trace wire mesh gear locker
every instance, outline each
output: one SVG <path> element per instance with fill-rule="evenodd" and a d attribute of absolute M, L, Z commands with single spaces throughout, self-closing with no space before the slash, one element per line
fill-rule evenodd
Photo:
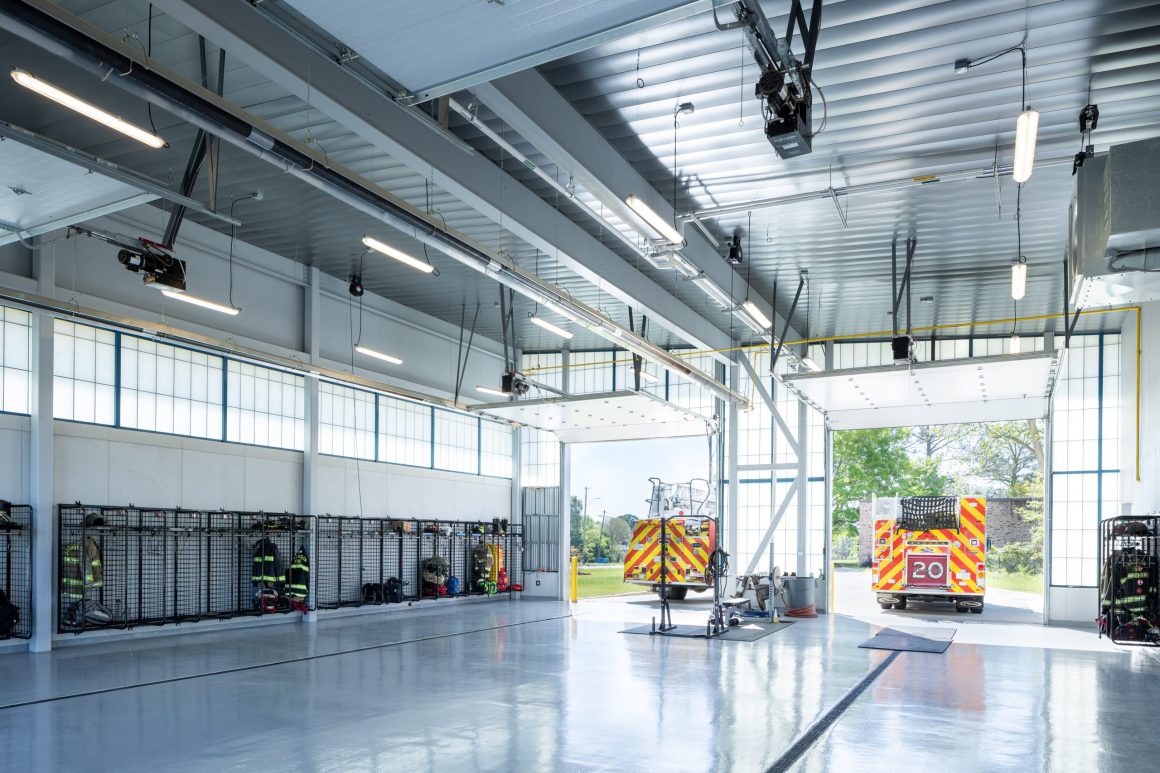
<path fill-rule="evenodd" d="M 123 507 L 94 507 L 77 504 L 59 506 L 58 580 L 59 584 L 58 631 L 78 633 L 92 629 L 161 625 L 292 611 L 296 599 L 287 584 L 288 570 L 299 551 L 308 556 L 312 528 L 309 516 Z M 309 609 L 309 598 L 298 600 L 298 611 Z"/>
<path fill-rule="evenodd" d="M 0 588 L 7 602 L 8 610 L 0 610 L 0 640 L 11 638 L 30 638 L 32 631 L 32 578 L 31 574 L 32 556 L 32 508 L 27 505 L 17 505 L 0 500 Z"/>

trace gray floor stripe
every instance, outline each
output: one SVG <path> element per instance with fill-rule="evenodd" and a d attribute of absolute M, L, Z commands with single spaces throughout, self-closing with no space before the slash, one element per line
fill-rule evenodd
<path fill-rule="evenodd" d="M 800 734 L 780 757 L 767 769 L 766 773 L 786 773 L 841 715 L 866 688 L 870 686 L 901 653 L 894 651 L 888 656 L 857 683 L 833 706 L 822 715 Z"/>
<path fill-rule="evenodd" d="M 429 636 L 406 640 L 386 642 L 352 649 L 280 660 L 164 679 L 105 688 L 0 705 L 0 711 L 41 704 L 134 689 L 260 669 L 357 653 L 490 631 L 570 618 L 572 614 L 562 615 L 457 632 Z"/>

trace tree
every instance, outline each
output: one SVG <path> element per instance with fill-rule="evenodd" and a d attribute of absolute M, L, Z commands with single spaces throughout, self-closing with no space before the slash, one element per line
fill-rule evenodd
<path fill-rule="evenodd" d="M 571 496 L 570 501 L 570 546 L 578 552 L 582 551 L 584 544 L 583 513 L 582 515 L 583 504 L 581 498 L 577 496 Z"/>
<path fill-rule="evenodd" d="M 605 526 L 605 533 L 608 537 L 611 545 L 616 546 L 627 544 L 631 537 L 632 529 L 624 516 L 607 519 Z"/>
<path fill-rule="evenodd" d="M 1025 422 L 1009 422 L 983 425 L 981 433 L 971 455 L 974 474 L 993 483 L 995 492 L 1008 496 L 1041 496 L 1042 488 L 1029 485 L 1039 477 L 1044 465 L 1044 454 L 1040 429 L 1037 421 L 1030 420 Z"/>
<path fill-rule="evenodd" d="M 899 428 L 840 431 L 834 436 L 833 527 L 835 535 L 857 535 L 860 502 L 873 497 L 943 495 L 951 485 L 951 478 L 940 472 L 938 458 L 913 459 L 907 452 L 910 436 L 910 430 Z"/>

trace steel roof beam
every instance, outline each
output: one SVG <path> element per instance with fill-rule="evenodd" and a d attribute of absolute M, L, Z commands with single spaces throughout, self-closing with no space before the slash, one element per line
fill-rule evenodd
<path fill-rule="evenodd" d="M 385 97 L 383 93 L 338 63 L 306 49 L 303 41 L 248 3 L 207 0 L 159 0 L 154 4 L 194 31 L 224 47 L 242 61 L 380 149 L 549 256 L 556 257 L 560 264 L 624 303 L 645 312 L 651 319 L 695 346 L 713 350 L 729 347 L 729 334 L 652 280 L 482 155 L 467 152 L 417 120 L 408 108 Z"/>
<path fill-rule="evenodd" d="M 626 222 L 639 225 L 643 233 L 651 233 L 625 201 L 628 195 L 636 194 L 664 219 L 672 220 L 674 210 L 667 200 L 536 70 L 518 73 L 474 88 L 474 93 L 509 126 L 597 198 L 612 212 Z M 680 250 L 681 255 L 721 288 L 736 288 L 738 304 L 747 298 L 777 325 L 784 322 L 763 295 L 752 290 L 743 275 L 732 268 L 701 232 L 685 228 L 686 243 Z M 788 334 L 795 338 L 802 337 L 791 325 Z"/>

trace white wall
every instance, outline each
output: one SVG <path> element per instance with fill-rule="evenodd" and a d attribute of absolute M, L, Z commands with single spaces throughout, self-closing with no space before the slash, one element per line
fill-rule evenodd
<path fill-rule="evenodd" d="M 1053 586 L 1048 589 L 1049 595 L 1050 623 L 1054 624 L 1075 625 L 1092 626 L 1099 606 L 1097 589 L 1093 587 L 1063 587 Z"/>
<path fill-rule="evenodd" d="M 27 504 L 31 499 L 30 484 L 30 421 L 28 417 L 9 415 L 0 415 L 0 498 L 15 503 Z"/>
<path fill-rule="evenodd" d="M 57 503 L 81 502 L 85 504 L 202 509 L 232 509 L 301 512 L 302 453 L 57 421 L 54 435 L 54 492 Z"/>
<path fill-rule="evenodd" d="M 490 520 L 494 518 L 511 518 L 511 480 L 324 456 L 320 456 L 318 466 L 318 509 L 320 514 L 447 520 Z"/>

